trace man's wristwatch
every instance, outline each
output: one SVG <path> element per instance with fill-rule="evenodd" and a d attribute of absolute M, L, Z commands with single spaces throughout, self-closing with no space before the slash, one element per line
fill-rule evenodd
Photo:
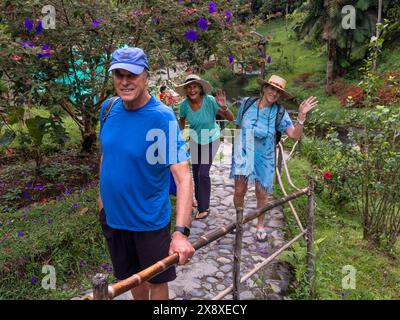
<path fill-rule="evenodd" d="M 181 233 L 187 237 L 189 237 L 190 233 L 190 229 L 187 227 L 175 226 L 174 231 L 175 232 L 177 231 Z"/>

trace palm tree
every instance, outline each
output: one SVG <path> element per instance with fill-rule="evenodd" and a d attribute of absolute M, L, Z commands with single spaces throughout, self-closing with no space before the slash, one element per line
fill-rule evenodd
<path fill-rule="evenodd" d="M 307 40 L 315 40 L 319 42 L 325 42 L 327 47 L 326 86 L 327 95 L 332 93 L 332 86 L 335 76 L 335 70 L 349 66 L 353 60 L 358 60 L 363 58 L 366 52 L 368 42 L 374 31 L 376 16 L 372 15 L 371 8 L 375 4 L 375 0 L 309 0 L 305 5 L 306 16 L 302 25 L 296 31 Z M 356 29 L 343 30 L 342 21 L 343 17 L 341 11 L 344 5 L 352 5 L 357 8 L 356 13 Z"/>

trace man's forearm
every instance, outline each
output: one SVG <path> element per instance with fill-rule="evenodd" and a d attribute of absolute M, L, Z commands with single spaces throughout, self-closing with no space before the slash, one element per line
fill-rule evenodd
<path fill-rule="evenodd" d="M 189 172 L 189 174 L 184 176 L 181 180 L 177 182 L 176 212 L 176 226 L 189 226 L 190 222 L 190 214 L 192 206 L 193 189 L 191 176 Z"/>

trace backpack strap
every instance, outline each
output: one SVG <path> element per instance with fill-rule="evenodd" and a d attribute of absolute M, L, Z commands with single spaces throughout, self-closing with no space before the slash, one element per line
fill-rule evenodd
<path fill-rule="evenodd" d="M 278 106 L 277 113 L 275 121 L 275 130 L 278 131 L 278 128 L 283 117 L 285 110 L 282 106 L 278 105 L 276 106 Z"/>
<path fill-rule="evenodd" d="M 103 126 L 107 118 L 108 117 L 113 106 L 117 99 L 118 101 L 119 97 L 120 96 L 115 96 L 111 98 L 110 98 L 104 110 L 104 112 L 102 120 L 102 126 Z"/>
<path fill-rule="evenodd" d="M 245 101 L 245 102 L 240 118 L 240 125 L 243 119 L 244 115 L 250 107 L 258 98 L 250 97 Z"/>
<path fill-rule="evenodd" d="M 282 136 L 282 134 L 278 129 L 279 126 L 284 114 L 285 110 L 282 106 L 278 105 L 276 106 L 278 107 L 275 122 L 275 141 L 277 145 L 280 141 Z"/>

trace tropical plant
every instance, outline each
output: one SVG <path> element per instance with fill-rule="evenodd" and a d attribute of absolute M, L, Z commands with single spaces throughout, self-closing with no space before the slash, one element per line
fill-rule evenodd
<path fill-rule="evenodd" d="M 326 90 L 328 94 L 332 94 L 332 87 L 335 77 L 335 70 L 347 68 L 353 63 L 365 57 L 368 47 L 370 37 L 374 34 L 376 19 L 376 1 L 370 0 L 334 0 L 330 1 L 324 0 L 310 0 L 301 8 L 307 13 L 304 22 L 300 25 L 296 26 L 295 31 L 307 41 L 315 40 L 314 41 L 326 43 L 327 53 L 326 82 Z M 342 8 L 347 5 L 351 5 L 355 7 L 356 19 L 356 28 L 345 30 L 342 25 L 343 17 Z"/>
<path fill-rule="evenodd" d="M 174 67 L 179 62 L 191 65 L 201 72 L 204 61 L 214 54 L 219 63 L 229 65 L 240 52 L 244 41 L 239 35 L 245 28 L 239 24 L 236 14 L 248 8 L 224 1 L 204 2 L 153 0 L 131 1 L 69 1 L 53 0 L 46 3 L 53 6 L 56 12 L 55 29 L 44 29 L 40 14 L 42 7 L 39 3 L 20 0 L 14 1 L 7 0 L 1 3 L 2 20 L 5 26 L 0 39 L 0 75 L 10 88 L 10 96 L 21 98 L 16 104 L 23 105 L 31 102 L 47 106 L 51 114 L 60 108 L 74 120 L 82 133 L 82 151 L 90 151 L 96 139 L 96 130 L 99 109 L 104 100 L 113 92 L 108 71 L 112 50 L 124 45 L 137 46 L 143 48 L 149 56 L 151 69 L 162 67 Z M 12 104 L 8 103 L 7 108 L 13 108 Z"/>

